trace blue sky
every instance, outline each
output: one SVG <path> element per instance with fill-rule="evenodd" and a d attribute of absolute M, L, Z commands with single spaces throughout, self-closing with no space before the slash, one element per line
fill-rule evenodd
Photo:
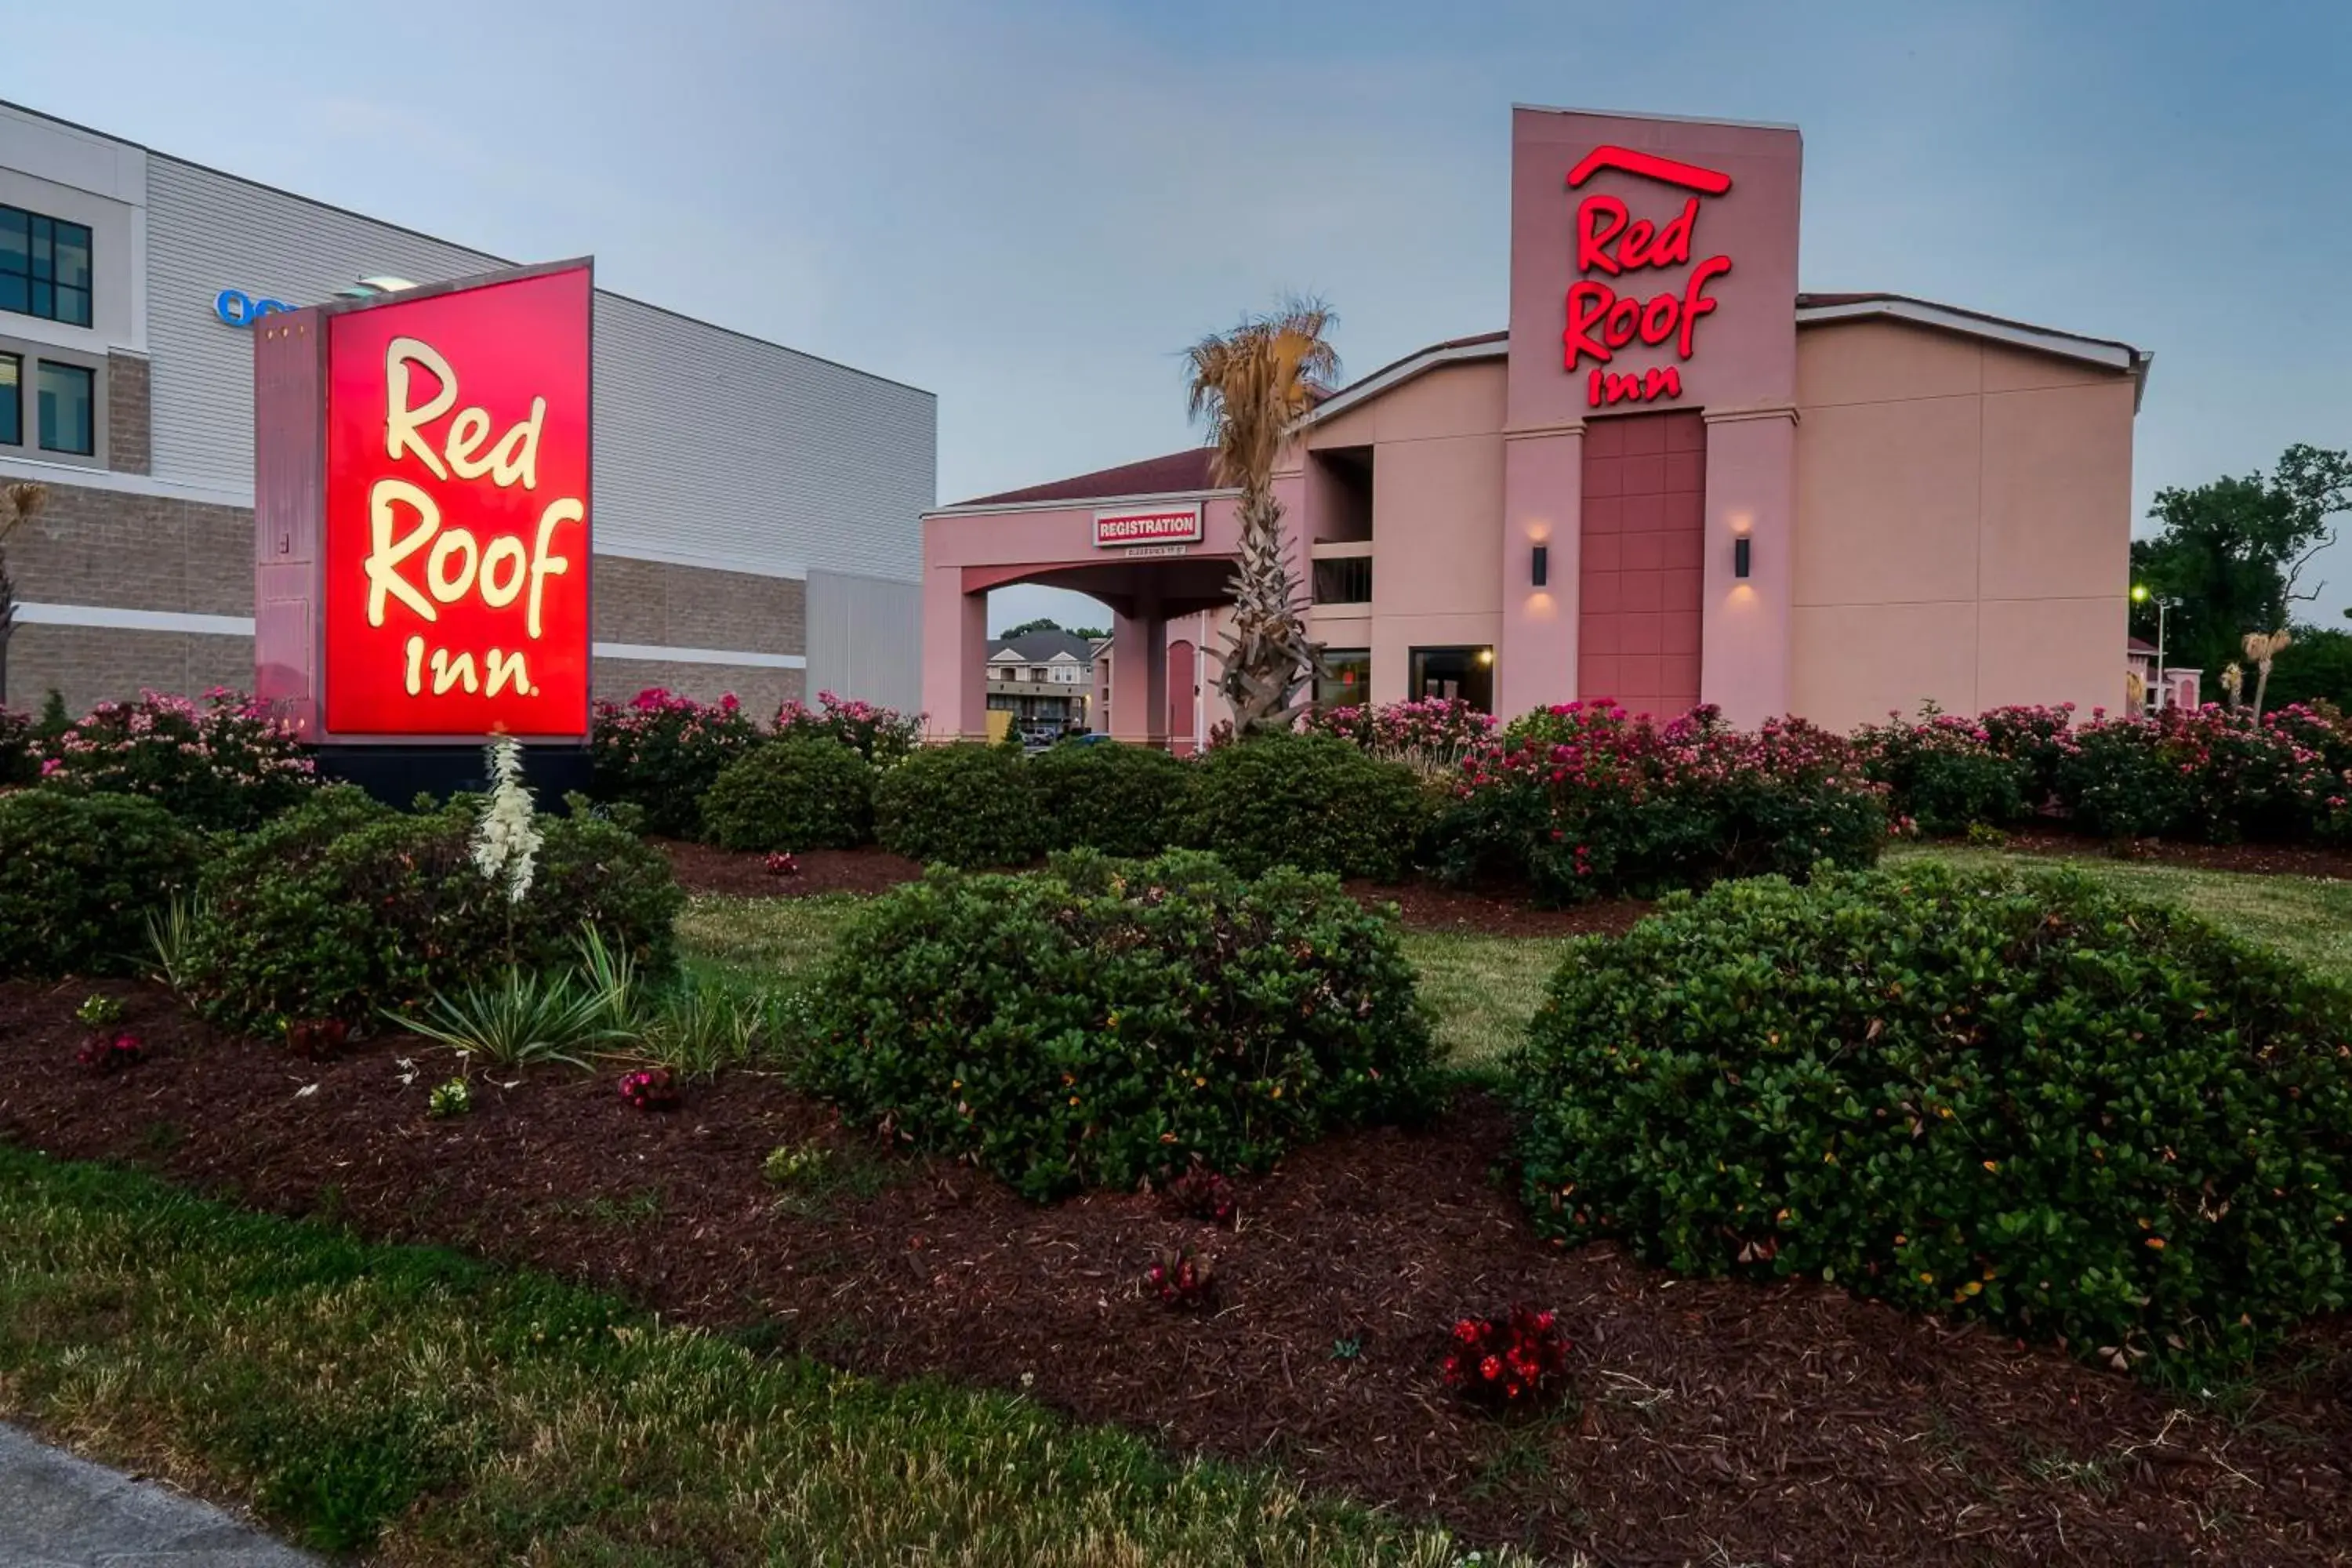
<path fill-rule="evenodd" d="M 776 5 L 512 0 L 470 7 L 88 3 L 8 30 L 0 97 L 518 259 L 594 252 L 607 286 L 936 391 L 942 501 L 1166 451 L 1189 443 L 1178 358 L 1185 343 L 1290 289 L 1319 292 L 1339 310 L 1339 348 L 1353 371 L 1505 321 L 1508 105 L 1519 101 L 1797 122 L 1806 134 L 1803 286 L 1902 291 L 2140 345 L 2158 356 L 2137 437 L 2136 515 L 2157 488 L 2267 467 L 2289 442 L 2352 447 L 2352 5 L 2137 3 L 1748 5 L 1100 3 L 793 0 Z M 2323 562 L 2325 619 L 2352 601 L 2352 541 Z M 1052 603 L 1041 590 L 999 595 L 999 621 Z"/>

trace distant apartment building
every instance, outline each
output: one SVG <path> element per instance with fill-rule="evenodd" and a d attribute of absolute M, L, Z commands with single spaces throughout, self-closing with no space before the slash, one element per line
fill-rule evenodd
<path fill-rule="evenodd" d="M 990 641 L 986 671 L 986 697 L 991 739 L 1000 739 L 1007 730 L 1026 731 L 1039 727 L 1069 730 L 1088 728 L 1097 644 L 1068 631 L 1042 630 Z"/>

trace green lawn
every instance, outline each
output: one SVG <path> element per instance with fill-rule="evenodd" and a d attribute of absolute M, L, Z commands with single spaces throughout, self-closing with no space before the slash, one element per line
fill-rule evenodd
<path fill-rule="evenodd" d="M 2319 970 L 2352 981 L 2352 881 L 2221 872 L 2114 858 L 2089 853 L 2063 862 L 2118 888 L 2146 898 L 2179 904 L 2242 936 L 2272 944 Z M 1932 858 L 1964 867 L 2004 865 L 2028 870 L 2059 864 L 2053 857 L 1944 846 L 1898 849 L 1888 858 L 1891 865 L 1915 858 Z"/>
<path fill-rule="evenodd" d="M 576 1563 L 636 1568 L 709 1563 L 1048 1565 L 1452 1565 L 1464 1558 L 1444 1533 L 1299 1491 L 1267 1472 L 1171 1461 L 1138 1436 L 1064 1422 L 1023 1399 L 920 1383 L 893 1386 L 658 1323 L 612 1300 L 541 1277 L 502 1271 L 431 1249 L 369 1245 L 322 1226 L 238 1212 L 131 1173 L 0 1148 L 0 1414 L 30 1421 L 89 1456 L 161 1473 L 213 1496 L 251 1503 L 274 1526 L 306 1543 L 387 1564 Z"/>
<path fill-rule="evenodd" d="M 1421 994 L 1437 1009 L 1437 1042 L 1454 1066 L 1475 1067 L 1489 1061 L 1516 1040 L 1565 950 L 1566 940 L 1406 931 L 1405 952 L 1421 975 Z M 801 974 L 824 958 L 842 923 L 862 900 L 846 894 L 797 899 L 696 897 L 677 926 L 689 965 L 709 979 L 751 984 Z"/>

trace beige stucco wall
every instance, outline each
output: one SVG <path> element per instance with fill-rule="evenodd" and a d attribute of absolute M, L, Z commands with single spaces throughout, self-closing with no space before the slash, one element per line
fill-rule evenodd
<path fill-rule="evenodd" d="M 1374 447 L 1372 605 L 1369 624 L 1359 616 L 1315 617 L 1314 635 L 1337 646 L 1362 646 L 1368 626 L 1373 697 L 1382 702 L 1404 697 L 1412 647 L 1494 645 L 1501 633 L 1503 437 L 1506 367 L 1500 359 L 1439 367 L 1314 429 L 1308 438 L 1310 449 L 1367 446 Z"/>
<path fill-rule="evenodd" d="M 1950 711 L 1970 711 L 2008 702 L 2071 700 L 2084 709 L 2123 701 L 2134 389 L 2127 374 L 1906 324 L 1879 321 L 1815 326 L 1798 334 L 1798 494 L 1792 622 L 1792 710 L 1837 730 L 1935 701 Z"/>

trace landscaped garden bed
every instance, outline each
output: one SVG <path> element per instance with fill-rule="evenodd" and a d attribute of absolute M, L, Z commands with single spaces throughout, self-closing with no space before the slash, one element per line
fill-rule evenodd
<path fill-rule="evenodd" d="M 84 986 L 0 985 L 0 1139 L 62 1156 L 119 1159 L 271 1211 L 324 1215 L 379 1239 L 436 1241 L 604 1286 L 672 1317 L 882 1376 L 930 1373 L 1026 1394 L 1086 1419 L 1120 1422 L 1199 1453 L 1273 1460 L 1307 1483 L 1453 1521 L 1476 1539 L 1620 1562 L 1743 1561 L 2333 1562 L 2352 1528 L 2352 1326 L 2337 1321 L 2300 1334 L 2273 1378 L 2222 1403 L 2190 1404 L 2042 1348 L 1861 1300 L 1831 1285 L 1684 1280 L 1631 1261 L 1612 1244 L 1561 1252 L 1538 1240 L 1507 1180 L 1508 1125 L 1493 1102 L 1472 1093 L 1428 1128 L 1341 1133 L 1286 1156 L 1269 1176 L 1239 1182 L 1237 1226 L 1172 1217 L 1149 1194 L 1097 1194 L 1036 1207 L 971 1167 L 891 1152 L 768 1077 L 729 1074 L 667 1115 L 631 1110 L 605 1076 L 547 1069 L 478 1076 L 471 1114 L 436 1121 L 425 1110 L 448 1057 L 419 1040 L 392 1037 L 321 1065 L 207 1032 L 154 987 L 116 985 L 148 1057 L 131 1071 L 100 1078 L 74 1068 Z M 1455 1317 L 1526 1301 L 1554 1309 L 1570 1342 L 1570 1400 L 1553 1411 L 1495 1422 L 1446 1392 L 1435 1372 Z M 1145 1271 L 1171 1247 L 1213 1258 L 1218 1295 L 1206 1311 L 1171 1312 L 1146 1287 Z M 781 1184 L 762 1173 L 780 1146 L 807 1155 Z"/>

